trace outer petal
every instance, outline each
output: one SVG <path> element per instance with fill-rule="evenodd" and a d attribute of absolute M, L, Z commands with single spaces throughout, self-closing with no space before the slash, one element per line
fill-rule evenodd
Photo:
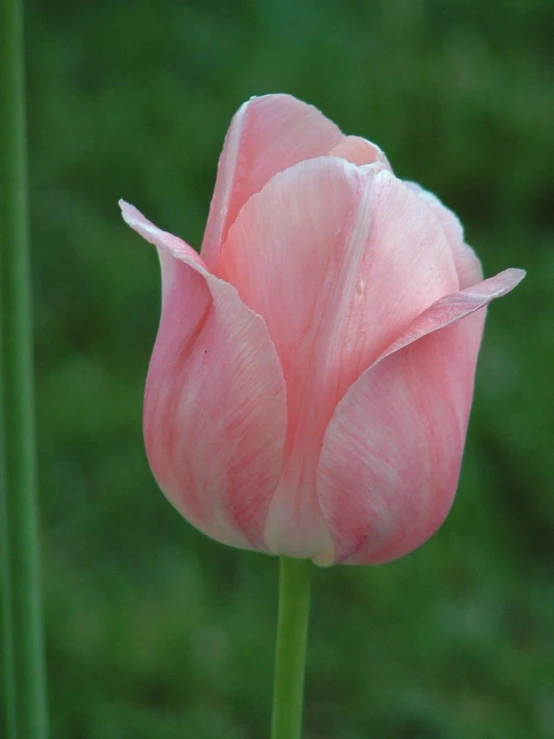
<path fill-rule="evenodd" d="M 435 300 L 459 289 L 454 264 L 440 224 L 426 206 L 391 173 L 377 165 L 361 169 L 333 156 L 303 162 L 275 176 L 258 195 L 253 196 L 240 212 L 221 253 L 220 276 L 236 285 L 244 302 L 264 317 L 285 373 L 289 419 L 285 470 L 270 510 L 266 530 L 269 546 L 282 554 L 311 557 L 332 548 L 315 493 L 315 474 L 323 436 L 337 402 L 361 373 Z"/>
<path fill-rule="evenodd" d="M 252 98 L 241 107 L 234 117 L 226 137 L 218 168 L 218 174 L 201 252 L 203 259 L 210 270 L 214 269 L 218 262 L 220 248 L 240 209 L 252 194 L 259 192 L 273 175 L 303 160 L 325 154 L 344 138 L 338 127 L 315 108 L 285 93 Z"/>
<path fill-rule="evenodd" d="M 418 318 L 406 332 L 359 378 L 340 403 L 326 432 L 318 470 L 318 491 L 321 507 L 330 528 L 336 549 L 336 560 L 352 564 L 380 563 L 406 554 L 429 538 L 444 520 L 455 494 L 472 396 L 475 367 L 485 316 L 484 305 L 511 290 L 525 275 L 521 270 L 507 270 L 495 277 L 439 301 Z"/>
<path fill-rule="evenodd" d="M 170 501 L 196 527 L 223 543 L 246 548 L 265 548 L 262 533 L 268 507 L 282 470 L 286 422 L 285 387 L 281 368 L 263 319 L 243 304 L 234 287 L 208 273 L 197 255 L 182 241 L 156 228 L 131 206 L 122 204 L 123 216 L 129 225 L 158 248 L 162 262 L 164 285 L 163 313 L 147 379 L 144 409 L 144 432 L 148 458 L 156 480 Z"/>
<path fill-rule="evenodd" d="M 475 284 L 483 279 L 483 274 L 481 264 L 473 249 L 465 243 L 464 238 L 463 228 L 459 220 L 454 213 L 444 206 L 440 200 L 434 194 L 421 188 L 418 184 L 411 182 L 404 183 L 412 189 L 428 206 L 435 214 L 442 226 L 452 251 L 460 283 L 460 288 L 465 288 Z"/>

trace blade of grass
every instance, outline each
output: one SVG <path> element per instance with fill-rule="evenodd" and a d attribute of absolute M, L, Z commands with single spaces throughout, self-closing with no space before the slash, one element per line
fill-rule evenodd
<path fill-rule="evenodd" d="M 3 640 L 7 739 L 46 739 L 47 733 L 44 657 L 40 603 L 38 535 L 36 504 L 36 467 L 32 347 L 31 291 L 28 226 L 23 14 L 22 0 L 0 0 L 0 456 L 0 534 L 3 595 Z"/>

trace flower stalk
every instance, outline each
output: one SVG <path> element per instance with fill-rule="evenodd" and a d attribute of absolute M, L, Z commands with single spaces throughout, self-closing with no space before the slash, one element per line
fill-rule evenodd
<path fill-rule="evenodd" d="M 33 381 L 30 261 L 29 252 L 23 18 L 22 0 L 1 0 L 0 7 L 0 423 L 0 534 L 2 578 L 4 682 L 5 711 L 8 739 L 45 739 L 47 735 L 47 719 L 43 641 L 41 619 L 36 499 L 36 466 Z"/>
<path fill-rule="evenodd" d="M 279 611 L 278 617 L 271 739 L 300 739 L 302 728 L 302 716 L 309 613 L 311 561 L 280 557 Z"/>

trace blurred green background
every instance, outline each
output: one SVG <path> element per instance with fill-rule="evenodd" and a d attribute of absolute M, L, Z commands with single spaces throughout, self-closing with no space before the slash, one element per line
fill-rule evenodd
<path fill-rule="evenodd" d="M 45 613 L 53 739 L 262 739 L 268 735 L 276 606 L 277 562 L 273 558 L 224 548 L 196 532 L 178 516 L 155 487 L 145 459 L 140 429 L 144 379 L 159 317 L 160 291 L 157 254 L 121 223 L 116 200 L 124 196 L 158 224 L 200 246 L 223 137 L 233 112 L 251 95 L 285 90 L 318 106 L 345 131 L 366 136 L 382 146 L 399 176 L 416 180 L 437 194 L 459 214 L 489 276 L 510 265 L 528 269 L 528 277 L 517 290 L 490 310 L 459 494 L 447 523 L 429 543 L 406 559 L 375 568 L 338 568 L 315 571 L 306 700 L 306 739 L 531 739 L 554 736 L 554 475 L 553 392 L 554 164 L 552 62 L 554 7 L 551 0 L 342 0 L 270 0 L 236 3 L 165 0 L 125 3 L 28 0 L 27 9 L 30 159 Z"/>

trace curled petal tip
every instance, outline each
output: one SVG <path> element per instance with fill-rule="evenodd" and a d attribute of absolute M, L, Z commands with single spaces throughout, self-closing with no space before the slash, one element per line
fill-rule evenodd
<path fill-rule="evenodd" d="M 180 238 L 169 233 L 157 227 L 151 222 L 134 206 L 121 199 L 118 203 L 121 209 L 122 216 L 124 220 L 128 225 L 148 242 L 155 246 L 159 250 L 165 251 L 170 254 L 175 258 L 186 263 L 196 265 L 197 269 L 204 270 L 205 267 L 200 257 L 196 251 Z"/>
<path fill-rule="evenodd" d="M 509 289 L 513 288 L 523 280 L 527 273 L 526 270 L 519 268 L 510 268 L 499 274 L 505 275 L 507 286 L 509 283 Z"/>
<path fill-rule="evenodd" d="M 142 214 L 136 207 L 122 199 L 121 198 L 118 202 L 123 220 L 132 228 L 142 234 L 142 229 L 148 230 L 148 226 L 155 230 L 155 228 Z"/>
<path fill-rule="evenodd" d="M 134 215 L 140 215 L 138 210 L 134 206 L 123 199 L 119 199 L 118 204 L 120 208 L 122 215 L 125 219 Z"/>
<path fill-rule="evenodd" d="M 473 294 L 477 297 L 482 295 L 487 297 L 487 299 L 492 299 L 504 296 L 516 287 L 523 279 L 526 275 L 526 271 L 518 268 L 509 268 L 494 276 L 478 283 L 474 286 L 467 288 L 459 294 Z"/>

